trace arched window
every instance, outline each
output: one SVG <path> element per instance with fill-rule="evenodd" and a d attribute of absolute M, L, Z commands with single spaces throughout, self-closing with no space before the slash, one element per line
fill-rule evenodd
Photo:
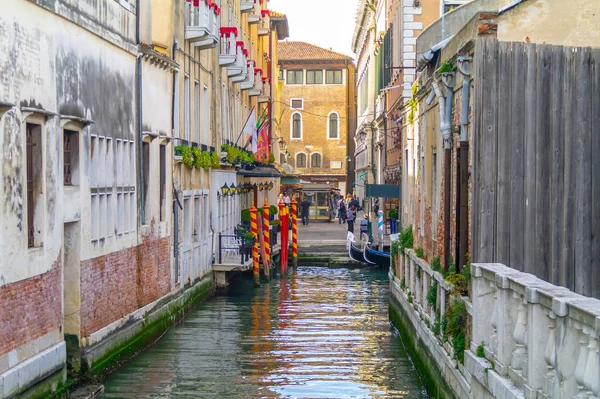
<path fill-rule="evenodd" d="M 331 139 L 339 139 L 339 118 L 337 113 L 333 112 L 329 115 L 328 122 L 328 138 Z"/>
<path fill-rule="evenodd" d="M 321 168 L 321 163 L 322 165 L 321 158 L 321 154 L 317 153 L 315 153 L 311 155 L 311 167 L 314 168 Z"/>
<path fill-rule="evenodd" d="M 297 112 L 292 115 L 292 139 L 301 139 L 302 137 L 302 117 L 300 113 Z"/>
<path fill-rule="evenodd" d="M 306 168 L 307 161 L 307 157 L 305 153 L 297 153 L 296 156 L 296 168 Z"/>
<path fill-rule="evenodd" d="M 280 153 L 280 164 L 285 164 L 286 162 L 286 157 L 285 153 Z"/>

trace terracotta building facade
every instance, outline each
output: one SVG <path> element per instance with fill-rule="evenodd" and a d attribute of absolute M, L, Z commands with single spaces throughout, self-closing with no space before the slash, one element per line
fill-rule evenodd
<path fill-rule="evenodd" d="M 348 133 L 352 132 L 355 119 L 354 94 L 355 86 L 354 80 L 355 70 L 351 57 L 303 42 L 279 41 L 280 80 L 283 84 L 280 101 L 281 113 L 274 116 L 280 126 L 281 134 L 287 145 L 280 157 L 282 162 L 290 165 L 295 175 L 304 180 L 318 184 L 329 184 L 340 189 L 344 193 L 349 190 L 348 183 Z"/>

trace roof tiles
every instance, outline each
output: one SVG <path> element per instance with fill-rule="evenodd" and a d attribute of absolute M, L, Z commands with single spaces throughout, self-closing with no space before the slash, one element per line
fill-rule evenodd
<path fill-rule="evenodd" d="M 352 61 L 352 58 L 346 55 L 314 45 L 305 42 L 295 41 L 280 41 L 278 44 L 279 61 Z"/>

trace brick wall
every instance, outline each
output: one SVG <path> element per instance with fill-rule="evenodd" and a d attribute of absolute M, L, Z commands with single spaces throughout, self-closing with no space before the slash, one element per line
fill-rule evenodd
<path fill-rule="evenodd" d="M 170 244 L 169 237 L 158 239 L 144 237 L 141 245 L 116 252 L 82 262 L 81 281 L 81 335 L 85 337 L 168 293 L 170 286 Z"/>
<path fill-rule="evenodd" d="M 20 346 L 40 337 L 54 330 L 60 328 L 62 320 L 62 303 L 60 266 L 61 260 L 60 255 L 49 271 L 43 274 L 0 287 L 0 356 L 5 354 Z"/>

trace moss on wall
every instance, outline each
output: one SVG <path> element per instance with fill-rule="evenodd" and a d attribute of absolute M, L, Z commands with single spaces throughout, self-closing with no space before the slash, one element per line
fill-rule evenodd
<path fill-rule="evenodd" d="M 416 368 L 419 375 L 425 386 L 430 397 L 438 399 L 453 399 L 457 397 L 445 381 L 442 372 L 438 368 L 431 354 L 429 353 L 425 344 L 416 334 L 410 324 L 408 316 L 402 308 L 393 297 L 390 297 L 389 312 L 389 317 L 393 324 L 398 330 L 402 340 Z"/>

